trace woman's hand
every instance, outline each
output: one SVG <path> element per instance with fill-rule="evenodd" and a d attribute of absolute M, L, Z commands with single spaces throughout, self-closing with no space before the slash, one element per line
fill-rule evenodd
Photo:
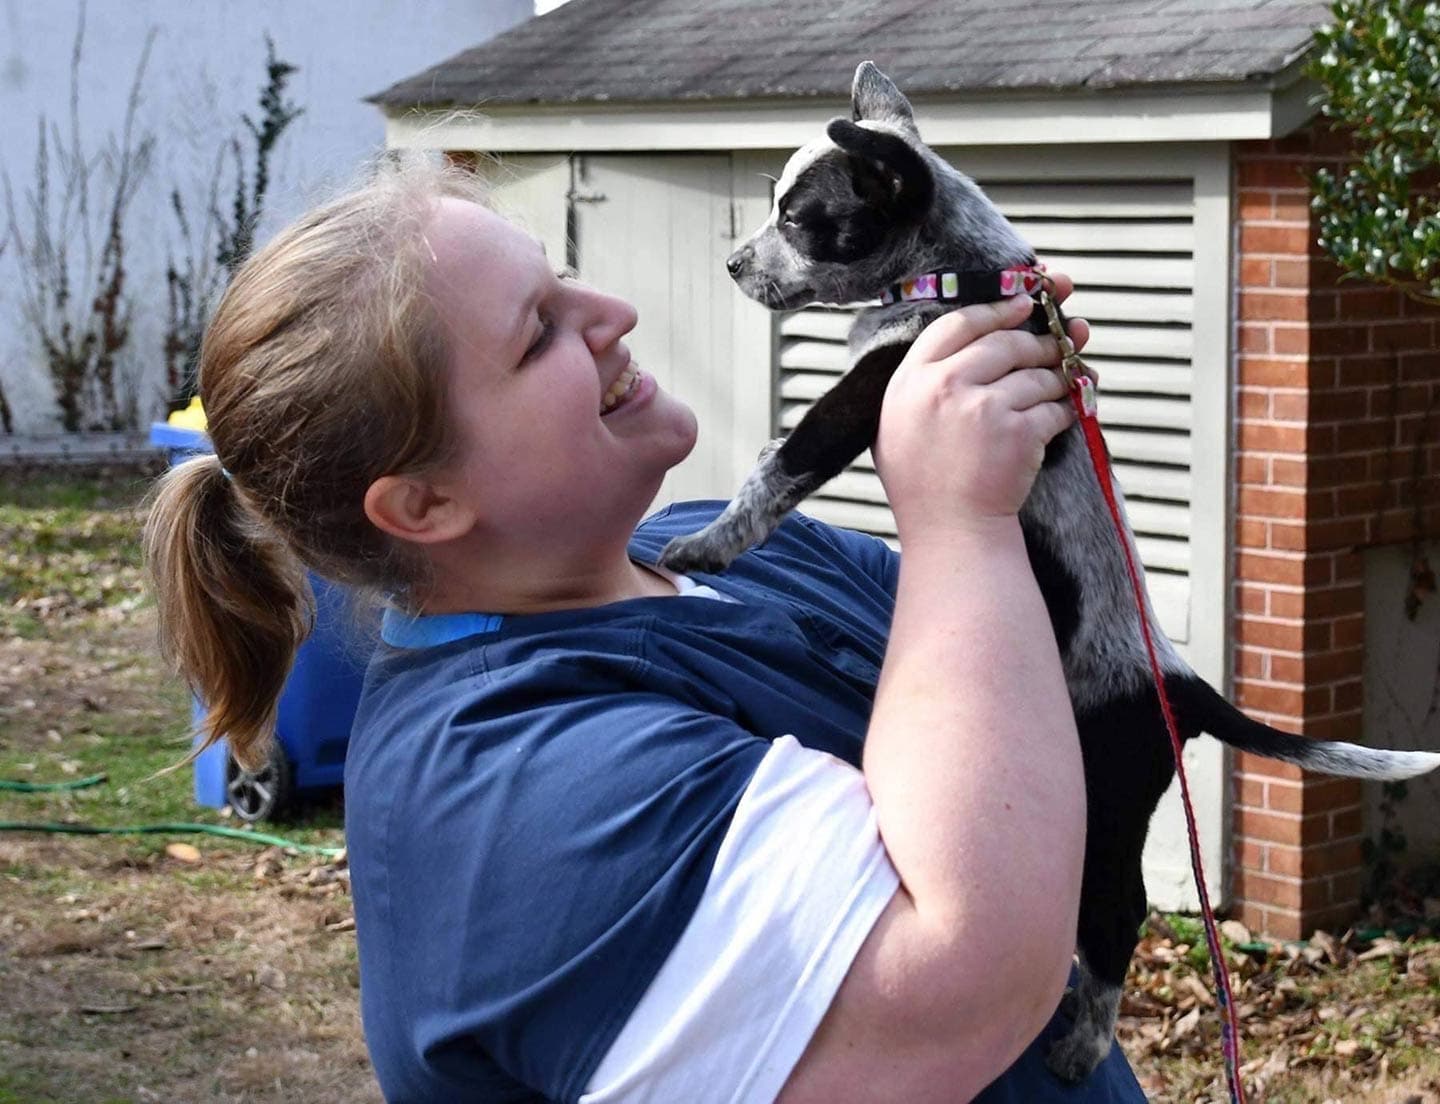
<path fill-rule="evenodd" d="M 1027 319 L 1034 303 L 1027 297 L 1019 296 L 996 303 L 972 305 L 939 317 L 922 332 L 893 376 L 885 397 L 874 455 L 903 539 L 959 526 L 970 529 L 1017 515 L 1038 472 L 1048 442 L 1075 420 L 1058 366 L 1061 358 L 1055 338 L 1013 329 Z M 1088 324 L 1074 319 L 1069 330 L 1078 349 L 1089 337 Z M 1056 298 L 1062 302 L 1074 288 L 1067 276 L 1055 275 Z"/>

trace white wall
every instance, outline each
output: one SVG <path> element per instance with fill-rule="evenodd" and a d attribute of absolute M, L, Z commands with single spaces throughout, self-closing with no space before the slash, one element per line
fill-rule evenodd
<path fill-rule="evenodd" d="M 241 111 L 258 119 L 257 97 L 265 78 L 265 33 L 274 39 L 278 56 L 299 66 L 286 95 L 306 112 L 286 132 L 271 162 L 272 179 L 261 238 L 348 178 L 365 157 L 384 146 L 383 115 L 361 99 L 532 16 L 533 0 L 272 0 L 89 0 L 79 101 L 82 142 L 92 155 L 121 127 L 129 88 L 148 32 L 157 31 L 145 80 L 139 121 L 157 140 L 157 162 L 128 222 L 129 284 L 135 296 L 134 369 L 148 375 L 147 395 L 157 400 L 163 371 L 161 343 L 165 320 L 164 275 L 167 243 L 176 237 L 168 191 L 177 185 L 194 201 L 201 196 L 219 146 L 238 128 Z M 81 0 L 0 0 L 0 172 L 8 175 L 19 206 L 33 184 L 37 120 L 41 114 L 68 126 L 71 53 Z M 13 246 L 0 259 L 0 376 L 23 431 L 39 431 L 56 425 L 52 391 L 20 318 Z"/>
<path fill-rule="evenodd" d="M 1431 595 L 1423 601 L 1413 622 L 1404 615 L 1412 555 L 1406 547 L 1384 547 L 1364 552 L 1366 614 L 1363 729 L 1364 744 L 1406 750 L 1440 751 L 1440 596 Z M 1440 860 L 1440 775 L 1438 771 L 1407 782 L 1407 797 L 1398 804 L 1397 823 L 1407 840 L 1407 850 L 1397 861 L 1402 868 L 1412 861 Z M 1383 791 L 1379 783 L 1367 783 L 1366 831 L 1375 838 L 1383 822 L 1379 807 Z M 1432 568 L 1440 569 L 1440 544 L 1431 544 L 1424 549 Z"/>

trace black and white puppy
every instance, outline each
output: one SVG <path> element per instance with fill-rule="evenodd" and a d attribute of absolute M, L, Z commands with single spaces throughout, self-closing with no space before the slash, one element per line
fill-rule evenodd
<path fill-rule="evenodd" d="M 1174 775 L 1174 760 L 1153 685 L 1123 556 L 1078 425 L 1054 439 L 1020 516 L 1030 560 L 1055 629 L 1082 744 L 1088 803 L 1087 842 L 1078 934 L 1082 981 L 1070 998 L 1075 1027 L 1048 1055 L 1052 1071 L 1069 1082 L 1086 1077 L 1111 1047 L 1121 988 L 1147 907 L 1140 860 L 1152 811 Z M 877 299 L 886 289 L 919 273 L 950 272 L 982 289 L 1001 271 L 1034 264 L 1033 251 L 975 184 L 922 143 L 906 97 L 869 61 L 854 74 L 851 119 L 832 119 L 823 136 L 794 154 L 777 184 L 771 217 L 726 263 L 743 292 L 776 311 L 816 302 L 846 303 Z M 765 539 L 786 513 L 873 443 L 887 382 L 923 326 L 960 301 L 919 300 L 863 310 L 849 336 L 850 367 L 835 387 L 818 401 L 788 438 L 771 446 L 725 511 L 702 532 L 671 542 L 662 559 L 672 569 L 720 570 L 749 545 Z M 1146 609 L 1183 739 L 1208 732 L 1231 746 L 1335 775 L 1388 779 L 1411 777 L 1440 766 L 1438 754 L 1387 751 L 1303 738 L 1265 726 L 1244 716 L 1192 671 L 1161 632 L 1147 600 Z M 1037 305 L 1026 328 L 1046 333 L 1044 311 Z"/>

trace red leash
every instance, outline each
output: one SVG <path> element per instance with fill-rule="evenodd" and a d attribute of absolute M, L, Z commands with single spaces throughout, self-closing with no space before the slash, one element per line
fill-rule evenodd
<path fill-rule="evenodd" d="M 1114 493 L 1107 452 L 1096 413 L 1096 395 L 1094 383 L 1087 375 L 1057 316 L 1048 289 L 1041 294 L 1053 331 L 1062 345 L 1063 368 L 1099 485 L 1108 507 L 1123 552 L 1158 698 L 1170 739 L 1185 813 L 1192 866 L 1216 985 L 1217 1003 L 1222 1014 L 1222 1047 L 1231 1104 L 1245 1104 L 1243 1085 L 1239 1074 L 1240 1038 L 1231 985 L 1205 880 L 1194 811 L 1182 758 L 1182 744 L 1163 680 L 1145 607 L 1145 591 L 1126 533 L 1123 517 Z"/>

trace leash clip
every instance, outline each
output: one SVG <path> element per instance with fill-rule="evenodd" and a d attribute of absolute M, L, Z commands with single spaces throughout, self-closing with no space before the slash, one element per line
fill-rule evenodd
<path fill-rule="evenodd" d="M 1043 276 L 1039 291 L 1040 301 L 1045 310 L 1050 331 L 1058 342 L 1062 358 L 1059 371 L 1067 386 L 1073 391 L 1083 383 L 1088 385 L 1088 390 L 1083 396 L 1087 413 L 1094 413 L 1096 404 L 1093 383 L 1089 378 L 1086 369 L 1062 323 L 1050 289 L 1052 282 L 1048 276 Z"/>

